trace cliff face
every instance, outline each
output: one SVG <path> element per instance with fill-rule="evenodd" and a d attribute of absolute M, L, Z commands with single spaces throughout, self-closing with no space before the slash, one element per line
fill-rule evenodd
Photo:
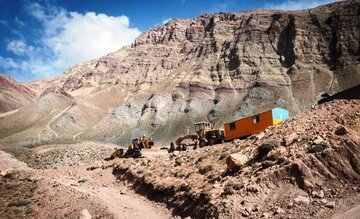
<path fill-rule="evenodd" d="M 292 115 L 307 110 L 320 99 L 323 93 L 333 94 L 360 84 L 360 31 L 360 3 L 356 1 L 344 1 L 304 11 L 276 11 L 262 10 L 234 13 L 204 14 L 194 19 L 175 19 L 160 27 L 151 29 L 138 37 L 132 45 L 96 60 L 75 66 L 60 76 L 52 79 L 32 82 L 27 85 L 45 95 L 50 91 L 62 91 L 56 93 L 71 95 L 73 104 L 66 114 L 52 121 L 54 131 L 59 130 L 65 124 L 71 124 L 71 128 L 61 131 L 68 136 L 76 135 L 76 139 L 91 139 L 111 141 L 128 145 L 131 138 L 144 133 L 150 135 L 159 143 L 167 143 L 185 132 L 188 127 L 191 131 L 195 122 L 205 120 L 214 123 L 219 127 L 226 122 L 276 107 L 288 108 Z M 83 115 L 84 110 L 88 116 Z"/>

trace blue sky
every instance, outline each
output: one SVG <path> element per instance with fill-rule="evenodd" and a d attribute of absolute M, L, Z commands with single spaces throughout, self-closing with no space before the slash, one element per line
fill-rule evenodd
<path fill-rule="evenodd" d="M 276 0 L 272 1 L 260 0 L 162 0 L 155 1 L 149 0 L 134 0 L 128 1 L 112 0 L 0 0 L 0 73 L 5 73 L 19 81 L 27 81 L 50 77 L 60 74 L 73 65 L 99 57 L 115 51 L 130 43 L 142 32 L 152 27 L 160 25 L 172 18 L 194 18 L 203 13 L 209 13 L 235 11 L 240 11 L 263 8 L 289 10 L 305 9 L 332 2 L 337 0 Z"/>

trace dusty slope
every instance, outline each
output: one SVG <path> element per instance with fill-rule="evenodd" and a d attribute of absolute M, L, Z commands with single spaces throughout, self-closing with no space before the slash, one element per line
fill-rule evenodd
<path fill-rule="evenodd" d="M 37 125 L 35 130 L 29 129 L 22 135 L 11 136 L 14 132 L 0 130 L 0 136 L 5 137 L 8 142 L 16 143 L 17 138 L 22 144 L 41 144 L 51 139 L 55 141 L 97 140 L 127 145 L 132 138 L 144 133 L 161 143 L 166 144 L 193 127 L 194 122 L 205 120 L 220 126 L 225 122 L 244 116 L 267 110 L 275 106 L 288 108 L 292 114 L 307 110 L 320 99 L 323 93 L 333 94 L 343 90 L 360 84 L 359 67 L 359 12 L 360 3 L 356 1 L 344 1 L 305 11 L 276 11 L 262 10 L 245 12 L 204 14 L 194 19 L 175 19 L 162 26 L 148 30 L 136 39 L 133 45 L 98 59 L 74 66 L 60 76 L 26 84 L 43 96 L 50 91 L 55 91 L 65 96 L 71 95 L 73 104 L 68 111 L 53 121 L 49 118 L 43 118 L 47 121 Z M 11 119 L 0 120 L 0 126 L 9 126 L 8 122 L 20 123 L 19 115 L 24 113 L 28 118 L 32 118 L 32 113 L 26 108 L 24 112 L 19 111 L 11 115 Z M 45 131 L 48 138 L 40 140 L 32 138 Z M 29 108 L 36 108 L 38 101 Z M 58 109 L 65 109 L 59 105 Z"/>
<path fill-rule="evenodd" d="M 245 140 L 237 140 L 233 142 L 193 151 L 182 152 L 178 155 L 149 158 L 138 160 L 117 160 L 114 172 L 120 180 L 127 180 L 136 191 L 147 196 L 152 199 L 164 202 L 174 208 L 173 213 L 183 216 L 192 216 L 198 218 L 208 218 L 212 217 L 229 218 L 250 217 L 255 218 L 266 217 L 283 218 L 287 216 L 294 218 L 328 218 L 342 213 L 350 208 L 354 207 L 350 213 L 356 211 L 360 198 L 360 100 L 336 101 L 314 107 L 309 112 L 300 114 L 293 118 L 281 123 Z M 245 164 L 229 171 L 226 163 L 228 156 L 234 152 L 245 156 Z"/>

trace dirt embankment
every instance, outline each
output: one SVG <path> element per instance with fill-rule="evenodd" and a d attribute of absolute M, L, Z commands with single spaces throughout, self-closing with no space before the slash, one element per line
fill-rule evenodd
<path fill-rule="evenodd" d="M 134 190 L 153 200 L 163 202 L 173 209 L 173 214 L 198 218 L 227 218 L 250 217 L 255 218 L 266 217 L 282 218 L 287 215 L 293 218 L 305 217 L 314 218 L 328 218 L 334 215 L 340 215 L 356 205 L 360 200 L 360 100 L 340 100 L 313 107 L 311 111 L 296 116 L 245 140 L 237 140 L 233 142 L 193 151 L 182 152 L 166 156 L 139 159 L 116 160 L 113 173 L 121 180 L 126 180 Z"/>
<path fill-rule="evenodd" d="M 113 161 L 106 162 L 102 159 L 109 155 L 115 145 L 93 143 L 89 142 L 70 145 L 46 145 L 32 149 L 11 147 L 0 142 L 1 149 L 12 153 L 15 157 L 0 150 L 0 218 L 79 218 L 82 211 L 88 212 L 93 218 L 147 218 L 160 219 L 171 218 L 171 214 L 163 205 L 152 202 L 143 197 L 136 194 L 126 186 L 121 184 L 112 173 L 112 167 Z"/>

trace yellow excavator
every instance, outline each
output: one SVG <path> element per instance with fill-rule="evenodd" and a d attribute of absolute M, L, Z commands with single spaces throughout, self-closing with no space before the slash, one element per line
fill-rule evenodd
<path fill-rule="evenodd" d="M 224 142 L 225 137 L 224 130 L 225 129 L 214 129 L 212 124 L 208 122 L 201 122 L 195 124 L 195 130 L 196 134 L 189 134 L 179 137 L 176 141 L 171 143 L 169 151 L 171 152 L 175 150 L 187 150 L 185 149 L 189 146 L 193 146 L 195 150 L 197 146 L 201 147 L 208 146 Z M 192 142 L 190 143 L 184 143 L 185 140 L 192 140 Z"/>

